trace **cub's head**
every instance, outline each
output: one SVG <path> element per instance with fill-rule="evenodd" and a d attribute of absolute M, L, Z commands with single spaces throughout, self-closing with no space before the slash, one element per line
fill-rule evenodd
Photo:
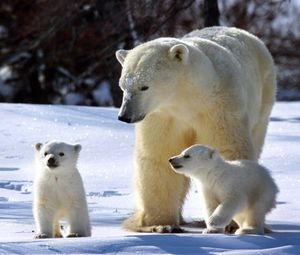
<path fill-rule="evenodd" d="M 128 123 L 134 123 L 143 120 L 149 114 L 171 103 L 173 98 L 175 100 L 173 96 L 181 90 L 176 88 L 183 78 L 182 75 L 186 66 L 188 59 L 189 50 L 187 46 L 176 41 L 176 39 L 166 38 L 161 38 L 141 45 L 131 50 L 118 50 L 115 55 L 122 66 L 122 73 L 119 81 L 119 85 L 123 92 L 123 101 L 119 112 L 118 119 Z"/>
<path fill-rule="evenodd" d="M 169 161 L 171 165 L 175 172 L 187 175 L 188 176 L 192 176 L 199 175 L 199 173 L 203 172 L 210 169 L 219 158 L 219 153 L 215 149 L 205 146 L 196 144 L 184 150 L 180 155 L 170 158 Z"/>
<path fill-rule="evenodd" d="M 60 172 L 62 169 L 64 172 L 68 171 L 72 171 L 76 166 L 80 150 L 81 150 L 81 145 L 77 144 L 73 145 L 62 142 L 56 141 L 52 141 L 44 144 L 38 142 L 35 146 L 36 150 L 36 159 L 37 163 L 45 169 L 52 171 L 56 173 Z"/>

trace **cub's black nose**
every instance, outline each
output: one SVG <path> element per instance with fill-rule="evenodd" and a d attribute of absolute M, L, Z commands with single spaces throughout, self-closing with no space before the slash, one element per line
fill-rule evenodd
<path fill-rule="evenodd" d="M 56 163 L 56 161 L 54 157 L 50 157 L 47 162 L 47 166 L 50 168 L 55 168 L 59 165 Z"/>
<path fill-rule="evenodd" d="M 118 118 L 118 120 L 123 122 L 130 123 L 132 122 L 131 118 L 125 116 L 119 115 Z"/>
<path fill-rule="evenodd" d="M 176 158 L 171 158 L 170 157 L 169 162 L 172 166 L 172 167 L 176 169 L 184 167 L 181 165 L 177 163 L 179 162 L 176 162 Z"/>
<path fill-rule="evenodd" d="M 55 159 L 52 157 L 48 159 L 48 164 L 51 165 L 55 164 Z"/>

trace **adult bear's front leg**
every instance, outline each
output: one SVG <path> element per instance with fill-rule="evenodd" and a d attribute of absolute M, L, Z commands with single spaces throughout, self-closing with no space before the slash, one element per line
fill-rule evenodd
<path fill-rule="evenodd" d="M 154 232 L 167 233 L 182 232 L 179 226 L 181 218 L 181 212 L 185 196 L 188 190 L 189 184 L 189 179 L 181 175 L 175 173 L 171 168 L 168 161 L 170 157 L 175 155 L 189 144 L 185 144 L 186 136 L 179 137 L 180 132 L 174 130 L 170 119 L 166 119 L 158 121 L 153 119 L 149 119 L 139 123 L 136 127 L 135 168 L 135 183 L 137 202 L 136 211 L 132 217 L 125 221 L 124 225 L 127 229 L 140 232 Z"/>
<path fill-rule="evenodd" d="M 164 162 L 154 162 L 156 159 L 146 159 L 141 159 L 137 170 L 136 177 L 137 209 L 137 211 L 134 216 L 135 220 L 135 225 L 137 225 L 137 231 L 148 232 L 154 232 L 167 233 L 182 232 L 179 226 L 181 217 L 181 211 L 183 203 L 183 199 L 181 200 L 182 193 L 187 190 L 189 181 L 186 177 L 173 173 L 168 164 Z"/>

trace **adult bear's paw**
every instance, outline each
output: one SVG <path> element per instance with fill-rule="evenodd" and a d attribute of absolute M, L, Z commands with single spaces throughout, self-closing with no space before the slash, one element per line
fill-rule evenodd
<path fill-rule="evenodd" d="M 152 228 L 152 232 L 159 233 L 184 233 L 185 231 L 181 228 L 179 226 L 173 225 L 159 225 L 157 226 L 153 226 Z"/>

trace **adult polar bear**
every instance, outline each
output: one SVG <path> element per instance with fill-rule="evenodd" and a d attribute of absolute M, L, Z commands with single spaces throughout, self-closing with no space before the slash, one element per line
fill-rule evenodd
<path fill-rule="evenodd" d="M 236 28 L 212 27 L 191 32 L 181 39 L 173 38 L 159 38 L 142 44 L 131 50 L 120 50 L 116 52 L 116 57 L 123 67 L 119 84 L 124 93 L 122 105 L 118 116 L 119 120 L 136 124 L 135 150 L 137 207 L 134 215 L 124 222 L 125 227 L 130 230 L 146 232 L 150 231 L 165 232 L 175 232 L 180 231 L 181 213 L 186 194 L 189 187 L 189 179 L 173 172 L 167 159 L 179 153 L 185 148 L 196 143 L 205 144 L 218 149 L 224 158 L 229 160 L 242 159 L 258 159 L 262 149 L 269 119 L 270 112 L 275 100 L 276 86 L 276 77 L 274 64 L 271 55 L 263 43 L 256 37 L 245 31 Z"/>

